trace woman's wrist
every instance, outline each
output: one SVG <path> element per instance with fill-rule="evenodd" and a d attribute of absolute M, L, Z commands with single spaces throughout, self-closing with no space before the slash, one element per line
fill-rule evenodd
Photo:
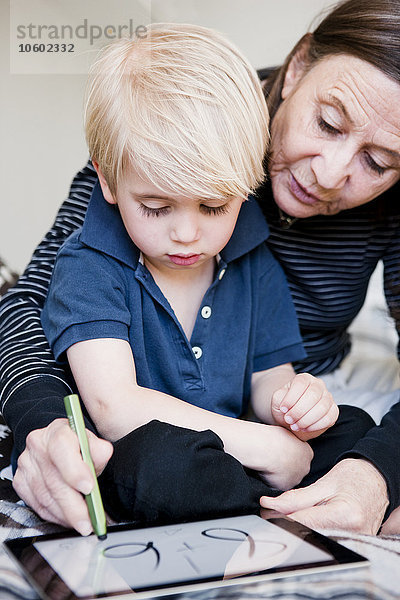
<path fill-rule="evenodd" d="M 355 458 L 346 458 L 340 461 L 337 465 L 338 468 L 341 464 L 348 471 L 348 475 L 351 477 L 353 472 L 356 479 L 362 472 L 362 477 L 369 482 L 375 488 L 374 495 L 375 493 L 381 497 L 386 497 L 389 503 L 389 497 L 387 484 L 385 479 L 381 473 L 373 463 L 366 459 L 361 457 Z"/>

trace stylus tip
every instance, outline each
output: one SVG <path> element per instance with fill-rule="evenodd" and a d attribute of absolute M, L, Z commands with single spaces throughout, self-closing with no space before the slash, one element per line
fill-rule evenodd
<path fill-rule="evenodd" d="M 107 539 L 107 534 L 102 534 L 104 535 L 99 535 L 98 538 L 99 541 L 103 541 Z"/>

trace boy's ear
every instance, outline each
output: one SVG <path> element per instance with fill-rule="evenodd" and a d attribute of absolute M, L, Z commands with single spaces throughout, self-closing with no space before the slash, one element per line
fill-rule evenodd
<path fill-rule="evenodd" d="M 107 202 L 111 204 L 116 204 L 117 202 L 110 190 L 110 189 L 102 172 L 100 168 L 98 163 L 92 159 L 92 163 L 97 173 L 102 191 L 104 197 Z"/>
<path fill-rule="evenodd" d="M 296 48 L 287 68 L 281 93 L 281 97 L 283 101 L 293 90 L 301 79 L 309 65 L 309 49 L 312 37 L 312 33 L 306 33 L 298 43 Z"/>

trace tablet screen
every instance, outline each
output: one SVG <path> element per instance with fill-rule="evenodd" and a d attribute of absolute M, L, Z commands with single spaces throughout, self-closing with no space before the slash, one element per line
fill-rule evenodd
<path fill-rule="evenodd" d="M 265 520 L 255 515 L 236 517 L 139 529 L 111 529 L 105 541 L 99 541 L 96 536 L 83 537 L 71 535 L 37 537 L 30 546 L 34 554 L 36 565 L 38 556 L 63 583 L 72 595 L 58 596 L 53 598 L 91 598 L 109 595 L 156 590 L 167 593 L 168 588 L 191 584 L 218 581 L 228 581 L 245 576 L 338 564 L 340 560 L 333 555 L 331 548 L 312 539 L 308 540 L 304 532 L 311 532 L 300 525 L 283 519 Z M 357 554 L 350 560 L 352 553 L 343 548 L 347 553 L 348 562 L 357 561 Z"/>

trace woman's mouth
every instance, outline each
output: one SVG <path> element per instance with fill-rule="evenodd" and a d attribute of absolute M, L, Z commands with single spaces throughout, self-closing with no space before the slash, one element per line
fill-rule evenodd
<path fill-rule="evenodd" d="M 305 188 L 297 181 L 295 177 L 291 174 L 290 185 L 290 189 L 293 195 L 301 202 L 308 205 L 312 205 L 321 202 L 319 198 L 309 193 L 306 188 Z"/>
<path fill-rule="evenodd" d="M 168 256 L 171 262 L 172 262 L 177 265 L 184 266 L 188 266 L 194 264 L 199 260 L 200 256 L 200 254 L 177 254 L 173 255 L 169 254 Z"/>

